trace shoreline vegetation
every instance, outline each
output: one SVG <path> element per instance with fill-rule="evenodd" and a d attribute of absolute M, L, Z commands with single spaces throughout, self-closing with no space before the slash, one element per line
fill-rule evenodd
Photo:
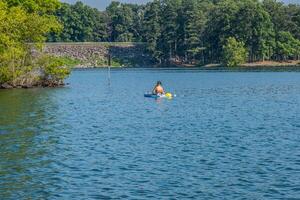
<path fill-rule="evenodd" d="M 253 68 L 262 67 L 288 67 L 299 66 L 300 54 L 300 5 L 294 4 L 285 4 L 277 0 L 155 0 L 143 5 L 124 3 L 113 1 L 103 12 L 79 2 L 73 4 L 63 3 L 58 0 L 41 1 L 37 0 L 2 0 L 0 4 L 0 88 L 29 88 L 38 86 L 45 87 L 55 87 L 64 85 L 64 79 L 70 75 L 72 67 L 82 68 L 107 66 L 118 67 L 158 66 L 199 67 L 205 68 L 226 67 L 230 68 L 241 67 Z"/>
<path fill-rule="evenodd" d="M 108 54 L 112 54 L 112 60 L 111 67 L 143 67 L 147 66 L 152 67 L 164 67 L 163 64 L 158 65 L 152 61 L 150 55 L 147 55 L 145 43 L 125 42 L 64 42 L 62 43 L 46 43 L 46 53 L 55 56 L 61 57 L 65 59 L 68 64 L 74 68 L 78 69 L 91 68 L 99 68 L 108 67 Z M 250 69 L 260 67 L 296 67 L 300 66 L 300 60 L 271 61 L 248 62 L 234 66 L 242 68 L 246 67 Z M 171 67 L 194 68 L 221 68 L 225 66 L 224 64 L 220 63 L 208 63 L 204 64 L 200 63 L 195 63 L 189 64 L 173 61 L 175 62 L 169 62 L 167 66 Z M 109 48 L 116 48 L 115 51 L 109 51 Z"/>
<path fill-rule="evenodd" d="M 51 56 L 41 53 L 44 43 L 47 39 L 47 35 L 51 32 L 58 32 L 62 30 L 62 26 L 53 14 L 56 10 L 60 8 L 61 3 L 57 0 L 48 0 L 47 3 L 40 1 L 31 1 L 21 0 L 17 1 L 11 0 L 0 1 L 0 88 L 6 89 L 15 88 L 48 87 L 55 87 L 64 85 L 63 81 L 70 73 L 70 69 L 64 59 Z"/>

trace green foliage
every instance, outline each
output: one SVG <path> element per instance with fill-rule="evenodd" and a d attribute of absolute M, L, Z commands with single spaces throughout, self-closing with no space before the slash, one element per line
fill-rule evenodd
<path fill-rule="evenodd" d="M 21 7 L 30 13 L 36 13 L 38 12 L 44 14 L 48 13 L 48 14 L 53 12 L 59 8 L 60 6 L 60 1 L 58 0 L 4 0 L 2 1 L 6 2 L 9 7 Z"/>
<path fill-rule="evenodd" d="M 13 73 L 8 69 L 10 68 L 5 67 L 1 66 L 3 67 L 0 67 L 0 83 L 5 83 L 11 81 L 13 78 Z"/>
<path fill-rule="evenodd" d="M 47 41 L 60 42 L 140 42 L 146 43 L 146 49 L 156 63 L 168 63 L 172 62 L 187 63 L 208 63 L 221 62 L 224 55 L 233 55 L 234 61 L 228 65 L 240 64 L 247 54 L 249 61 L 262 61 L 268 59 L 284 60 L 291 59 L 298 59 L 300 54 L 300 5 L 287 5 L 275 0 L 164 0 L 154 0 L 145 5 L 127 4 L 114 1 L 109 5 L 105 11 L 99 11 L 80 2 L 73 5 L 65 3 L 61 4 L 58 0 L 1 0 L 0 5 L 0 82 L 7 81 L 13 82 L 23 74 L 37 67 L 35 59 L 31 55 L 32 46 L 39 50 L 47 37 Z M 77 61 L 68 60 L 69 64 L 74 65 Z M 244 50 L 238 54 L 236 49 Z M 98 60 L 99 64 L 106 61 Z M 116 61 L 118 65 L 122 62 Z"/>
<path fill-rule="evenodd" d="M 181 25 L 182 29 L 181 30 L 183 35 L 181 40 L 183 45 L 181 48 L 184 51 L 182 52 L 179 51 L 180 54 L 185 56 L 185 61 L 192 60 L 190 59 L 195 59 L 195 56 L 202 52 L 205 48 L 202 47 L 203 43 L 203 33 L 205 29 L 207 20 L 206 11 L 202 8 L 206 8 L 203 6 L 207 6 L 209 5 L 205 5 L 197 0 L 183 0 L 182 3 Z"/>
<path fill-rule="evenodd" d="M 69 61 L 65 58 L 62 58 L 50 56 L 45 56 L 47 57 L 42 57 L 41 67 L 42 65 L 45 73 L 45 75 L 46 79 L 55 82 L 59 82 L 63 80 L 69 76 L 70 74 L 70 67 L 67 66 Z"/>
<path fill-rule="evenodd" d="M 300 39 L 300 6 L 294 4 L 286 5 L 283 3 L 279 1 L 275 0 L 263 0 L 263 5 L 265 9 L 269 14 L 271 17 L 272 22 L 274 25 L 275 32 L 278 33 L 281 31 L 290 32 L 295 39 Z"/>
<path fill-rule="evenodd" d="M 110 20 L 111 32 L 111 41 L 122 42 L 128 42 L 132 41 L 137 40 L 139 36 L 139 32 L 134 28 L 136 28 L 135 24 L 138 24 L 140 21 L 140 15 L 139 10 L 140 8 L 130 4 L 122 4 L 118 2 L 113 1 L 110 6 L 107 7 L 106 11 L 108 15 Z"/>
<path fill-rule="evenodd" d="M 48 11 L 52 12 L 57 6 L 58 1 L 53 0 L 43 1 L 14 1 L 0 1 L 0 83 L 8 82 L 13 85 L 16 85 L 16 80 L 24 74 L 29 72 L 34 65 L 34 59 L 31 50 L 34 48 L 39 50 L 46 39 L 46 34 L 51 31 L 58 31 L 62 28 L 55 17 L 48 14 Z"/>
<path fill-rule="evenodd" d="M 105 11 L 98 11 L 79 2 L 74 5 L 65 4 L 55 13 L 65 27 L 61 34 L 51 34 L 48 39 L 50 41 L 67 41 L 82 42 L 86 41 L 133 42 L 141 41 L 146 43 L 146 50 L 152 56 L 154 61 L 158 63 L 179 62 L 188 63 L 192 61 L 211 62 L 221 62 L 223 54 L 223 46 L 227 43 L 227 38 L 232 37 L 244 43 L 249 55 L 249 61 L 262 61 L 270 59 L 285 59 L 298 57 L 298 53 L 290 53 L 285 43 L 281 40 L 284 36 L 281 32 L 289 32 L 294 39 L 300 40 L 300 5 L 287 5 L 277 0 L 154 0 L 145 5 L 126 4 L 114 1 L 109 5 Z M 10 0 L 10 2 L 27 2 L 26 5 L 33 1 Z M 48 0 L 53 3 L 55 0 Z M 33 6 L 25 6 L 30 8 Z"/>
<path fill-rule="evenodd" d="M 248 56 L 247 51 L 245 48 L 245 46 L 244 42 L 238 42 L 235 38 L 231 37 L 229 37 L 226 41 L 225 45 L 223 47 L 223 64 L 226 66 L 231 67 L 235 67 L 245 63 L 246 60 Z"/>
<path fill-rule="evenodd" d="M 176 56 L 178 44 L 179 35 L 177 34 L 179 30 L 179 22 L 178 24 L 179 15 L 180 1 L 178 0 L 161 0 L 161 6 L 162 20 L 161 33 L 162 31 L 161 37 L 159 41 L 159 47 L 164 59 L 170 62 L 172 58 Z"/>
<path fill-rule="evenodd" d="M 276 45 L 277 54 L 281 59 L 285 60 L 289 58 L 294 58 L 299 56 L 300 54 L 300 41 L 294 38 L 290 32 L 288 32 L 280 31 L 277 36 L 277 41 Z"/>
<path fill-rule="evenodd" d="M 144 40 L 147 44 L 146 50 L 147 48 L 148 53 L 150 53 L 156 61 L 160 61 L 161 53 L 158 49 L 158 40 L 161 36 L 161 29 L 160 24 L 161 19 L 160 4 L 158 0 L 156 0 L 152 3 L 147 4 L 145 10 L 144 19 L 143 34 Z"/>
<path fill-rule="evenodd" d="M 212 41 L 210 49 L 214 53 L 214 57 L 219 57 L 222 53 L 222 47 L 225 43 L 228 37 L 234 37 L 244 42 L 248 50 L 251 61 L 262 60 L 260 59 L 270 58 L 272 50 L 274 45 L 274 33 L 273 26 L 271 19 L 269 15 L 264 9 L 261 3 L 255 0 L 242 0 L 238 1 L 228 0 L 221 0 L 215 7 L 211 14 L 209 22 L 209 29 L 207 33 L 209 35 L 208 42 Z M 218 40 L 214 40 L 215 37 Z"/>
<path fill-rule="evenodd" d="M 71 41 L 75 42 L 98 41 L 106 41 L 108 38 L 106 25 L 107 21 L 107 16 L 96 9 L 88 6 L 80 2 L 75 3 L 77 4 L 72 5 L 64 3 L 58 11 L 57 9 L 56 14 L 60 22 L 63 24 L 64 28 L 62 32 L 57 34 L 56 32 L 50 34 L 47 40 L 52 42 Z"/>
<path fill-rule="evenodd" d="M 274 43 L 274 34 L 273 25 L 270 18 L 269 14 L 265 11 L 260 2 L 251 0 L 244 0 L 240 6 L 239 4 L 239 10 L 236 14 L 234 21 L 235 28 L 233 28 L 235 37 L 243 41 L 249 50 L 249 54 L 251 61 L 263 60 L 270 57 L 269 53 L 272 51 Z"/>
<path fill-rule="evenodd" d="M 70 68 L 74 67 L 75 66 L 80 64 L 81 62 L 79 60 L 70 58 L 68 57 L 60 57 L 60 58 L 63 63 L 65 67 L 66 66 Z"/>

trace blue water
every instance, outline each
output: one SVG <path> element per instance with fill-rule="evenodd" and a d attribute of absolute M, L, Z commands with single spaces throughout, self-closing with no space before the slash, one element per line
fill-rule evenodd
<path fill-rule="evenodd" d="M 106 70 L 93 70 L 75 71 L 67 81 L 70 85 L 64 88 L 52 89 L 10 90 L 0 91 L 0 199 L 193 199 L 300 199 L 300 72 L 209 72 L 194 70 L 164 70 L 122 69 L 112 71 L 110 86 L 108 83 Z M 157 80 L 161 80 L 167 90 L 178 95 L 173 100 L 144 98 L 143 94 L 151 89 Z"/>

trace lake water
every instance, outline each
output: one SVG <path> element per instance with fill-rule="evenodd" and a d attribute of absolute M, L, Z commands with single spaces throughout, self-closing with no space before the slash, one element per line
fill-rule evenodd
<path fill-rule="evenodd" d="M 230 199 L 300 199 L 300 72 L 241 72 L 181 70 L 121 69 L 112 71 L 110 86 L 108 83 L 106 70 L 91 70 L 75 71 L 67 81 L 70 85 L 64 88 L 53 89 L 8 90 L 0 92 L 0 199 Z M 167 90 L 178 95 L 172 100 L 162 99 L 158 100 L 144 98 L 143 94 L 151 89 L 157 80 L 161 80 Z"/>

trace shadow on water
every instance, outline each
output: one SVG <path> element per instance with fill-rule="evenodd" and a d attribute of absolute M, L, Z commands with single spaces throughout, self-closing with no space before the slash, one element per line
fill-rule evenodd
<path fill-rule="evenodd" d="M 48 198 L 48 194 L 46 189 L 47 185 L 54 183 L 52 178 L 43 177 L 44 173 L 52 174 L 48 167 L 52 162 L 49 158 L 48 154 L 55 149 L 56 139 L 51 136 L 52 129 L 50 125 L 56 121 L 55 117 L 47 113 L 48 109 L 55 109 L 56 105 L 55 101 L 52 97 L 57 90 L 53 89 L 33 89 L 31 90 L 14 90 L 0 91 L 0 167 L 0 195 L 1 199 L 25 199 L 29 198 L 42 199 Z M 44 171 L 39 170 L 43 168 Z"/>

